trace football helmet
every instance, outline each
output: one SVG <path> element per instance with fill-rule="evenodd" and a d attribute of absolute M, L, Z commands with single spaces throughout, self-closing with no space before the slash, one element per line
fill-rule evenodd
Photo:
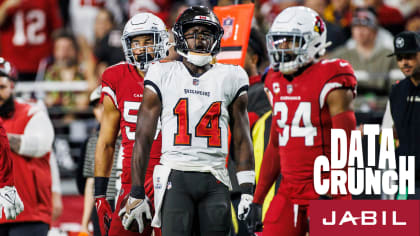
<path fill-rule="evenodd" d="M 299 68 L 308 64 L 319 60 L 319 58 L 325 54 L 326 48 L 331 44 L 326 42 L 326 36 L 327 30 L 325 24 L 321 18 L 316 12 L 309 8 L 301 6 L 296 7 L 289 7 L 282 11 L 275 19 L 269 31 L 266 36 L 267 48 L 270 60 L 271 66 L 274 70 L 279 70 L 283 73 L 290 74 L 296 72 Z"/>
<path fill-rule="evenodd" d="M 13 81 L 17 81 L 18 77 L 18 73 L 15 67 L 9 62 L 2 57 L 0 57 L 0 76 L 5 76 L 9 78 L 9 79 Z"/>
<path fill-rule="evenodd" d="M 121 38 L 123 48 L 126 59 L 127 62 L 135 66 L 139 69 L 143 71 L 147 70 L 148 66 L 151 62 L 158 61 L 162 59 L 167 56 L 167 53 L 170 46 L 169 41 L 169 35 L 167 31 L 166 27 L 162 20 L 156 16 L 150 13 L 138 13 L 131 18 L 126 24 Z M 131 48 L 132 38 L 140 35 L 152 35 L 154 42 L 152 46 L 140 46 L 135 48 Z M 140 55 L 135 56 L 132 50 L 144 48 L 145 53 L 143 53 Z M 149 52 L 149 47 L 153 48 L 153 52 Z"/>
<path fill-rule="evenodd" d="M 209 8 L 202 6 L 193 6 L 188 8 L 180 15 L 178 19 L 174 25 L 172 30 L 174 35 L 175 47 L 176 51 L 182 56 L 187 58 L 190 62 L 198 66 L 202 66 L 206 64 L 211 62 L 213 56 L 215 56 L 220 50 L 220 43 L 224 32 L 217 17 Z M 211 31 L 211 35 L 206 35 L 210 41 L 210 42 L 207 48 L 198 49 L 196 48 L 189 48 L 185 34 L 186 30 L 196 25 L 204 25 Z M 192 36 L 197 37 L 197 33 Z"/>

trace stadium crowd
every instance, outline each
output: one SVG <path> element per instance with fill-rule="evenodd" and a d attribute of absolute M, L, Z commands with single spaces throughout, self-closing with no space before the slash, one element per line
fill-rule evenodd
<path fill-rule="evenodd" d="M 188 0 L 182 1 L 164 0 L 0 0 L 0 56 L 18 71 L 17 78 L 13 78 L 10 83 L 4 82 L 14 92 L 10 99 L 20 98 L 39 108 L 46 121 L 41 121 L 35 132 L 42 132 L 48 141 L 45 150 L 34 150 L 34 145 L 40 148 L 35 138 L 25 138 L 26 152 L 23 147 L 24 141 L 16 148 L 11 144 L 11 151 L 17 156 L 34 156 L 31 164 L 17 162 L 25 168 L 33 168 L 35 162 L 40 162 L 34 167 L 45 172 L 41 180 L 36 178 L 34 183 L 50 189 L 27 189 L 33 193 L 40 190 L 45 214 L 29 220 L 38 222 L 43 232 L 50 226 L 50 235 L 100 235 L 100 223 L 94 209 L 93 186 L 94 147 L 98 141 L 99 118 L 95 119 L 94 112 L 104 112 L 99 102 L 102 98 L 97 87 L 103 84 L 102 75 L 107 68 L 126 59 L 121 41 L 122 32 L 127 21 L 138 13 L 151 12 L 163 21 L 170 33 L 169 41 L 174 42 L 171 30 L 181 13 L 190 6 L 199 5 L 210 7 L 250 3 L 256 4 L 244 68 L 249 78 L 248 109 L 251 136 L 254 152 L 256 169 L 261 163 L 268 141 L 272 116 L 271 111 L 273 105 L 270 96 L 274 93 L 269 85 L 271 78 L 266 76 L 270 65 L 266 47 L 266 35 L 277 15 L 287 8 L 293 6 L 306 6 L 318 13 L 324 21 L 327 29 L 327 41 L 331 42 L 324 57 L 329 59 L 338 58 L 348 61 L 353 68 L 357 83 L 357 95 L 354 101 L 356 122 L 359 127 L 370 123 L 381 124 L 392 85 L 405 77 L 398 67 L 397 58 L 387 56 L 394 52 L 394 37 L 404 30 L 420 33 L 420 2 L 416 0 L 263 0 L 257 1 L 235 0 Z M 121 180 L 122 164 L 115 158 L 112 187 L 121 187 Z M 234 184 L 230 196 L 236 211 L 241 200 L 240 187 Z M 235 216 L 231 235 L 249 235 Z M 7 109 L 9 97 L 0 97 L 0 115 L 3 119 L 11 117 L 2 110 Z M 181 60 L 181 56 L 171 47 L 166 60 Z M 117 202 L 117 190 L 108 190 L 106 198 Z M 18 133 L 13 125 L 6 122 L 6 133 Z M 268 195 L 266 199 L 274 196 L 274 189 Z M 229 162 L 229 170 L 236 168 Z M 49 122 L 52 123 L 53 130 L 49 130 Z M 359 196 L 359 198 L 372 198 L 372 196 Z M 117 144 L 115 156 L 119 156 Z M 82 213 L 82 201 L 86 207 Z M 26 210 L 31 208 L 24 202 Z M 264 213 L 269 206 L 263 206 Z M 23 127 L 18 131 L 23 135 Z M 9 135 L 9 140 L 13 139 L 13 135 Z M 26 222 L 28 217 L 19 222 Z M 86 195 L 84 200 L 80 195 Z"/>

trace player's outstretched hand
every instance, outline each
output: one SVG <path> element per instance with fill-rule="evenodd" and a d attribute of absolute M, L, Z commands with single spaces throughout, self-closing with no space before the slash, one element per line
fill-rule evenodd
<path fill-rule="evenodd" d="M 130 196 L 127 201 L 127 202 L 124 207 L 120 210 L 119 215 L 121 219 L 122 217 L 122 223 L 124 227 L 126 230 L 130 230 L 132 224 L 134 220 L 137 222 L 138 226 L 138 233 L 142 233 L 145 227 L 145 220 L 151 220 L 152 218 L 151 211 L 148 203 L 146 199 L 137 199 Z M 146 219 L 143 218 L 144 215 Z"/>
<path fill-rule="evenodd" d="M 109 202 L 107 201 L 105 197 L 99 197 L 95 198 L 95 204 L 98 216 L 99 225 L 101 233 L 101 235 L 108 235 L 109 228 L 110 228 L 112 212 Z"/>
<path fill-rule="evenodd" d="M 2 218 L 2 212 L 4 208 L 4 213 L 7 220 L 15 219 L 24 209 L 24 206 L 22 200 L 21 200 L 15 187 L 13 186 L 4 186 L 6 187 L 0 188 L 0 218 Z"/>
<path fill-rule="evenodd" d="M 261 232 L 263 224 L 262 223 L 262 207 L 260 204 L 252 203 L 250 206 L 249 214 L 247 216 L 246 220 L 248 231 L 251 235 L 252 234 L 255 232 Z"/>

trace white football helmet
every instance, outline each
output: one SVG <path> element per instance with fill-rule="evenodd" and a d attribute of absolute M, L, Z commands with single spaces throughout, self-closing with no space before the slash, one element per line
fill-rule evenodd
<path fill-rule="evenodd" d="M 285 9 L 276 17 L 269 31 L 266 36 L 267 48 L 272 68 L 275 70 L 280 70 L 282 73 L 289 74 L 296 72 L 298 68 L 306 65 L 312 62 L 316 62 L 319 58 L 325 54 L 325 48 L 331 44 L 326 42 L 326 34 L 327 30 L 325 24 L 321 18 L 316 12 L 309 8 L 301 6 L 296 7 L 290 7 Z"/>
<path fill-rule="evenodd" d="M 156 61 L 160 60 L 167 56 L 167 53 L 170 46 L 169 41 L 169 34 L 163 21 L 158 17 L 150 13 L 138 13 L 131 18 L 126 24 L 121 38 L 122 43 L 124 52 L 127 62 L 135 66 L 142 71 L 146 71 L 150 63 Z M 131 48 L 131 41 L 133 37 L 139 36 L 140 35 L 153 35 L 154 42 L 153 46 L 142 46 L 135 48 Z M 146 53 L 140 55 L 140 56 L 135 57 L 132 49 L 140 49 L 144 47 Z M 148 48 L 153 47 L 153 53 L 148 53 Z"/>

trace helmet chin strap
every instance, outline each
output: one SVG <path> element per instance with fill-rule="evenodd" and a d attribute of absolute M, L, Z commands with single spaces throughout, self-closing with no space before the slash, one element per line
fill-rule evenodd
<path fill-rule="evenodd" d="M 144 72 L 146 72 L 148 68 L 149 64 L 149 63 L 153 61 L 153 57 L 148 53 L 143 53 L 139 55 L 134 55 L 135 64 L 138 69 Z"/>
<path fill-rule="evenodd" d="M 189 51 L 187 54 L 184 53 L 179 50 L 177 50 L 178 54 L 179 54 L 184 57 L 187 58 L 187 61 L 197 66 L 201 67 L 210 63 L 212 63 L 211 62 L 213 58 L 210 53 L 197 53 Z"/>

